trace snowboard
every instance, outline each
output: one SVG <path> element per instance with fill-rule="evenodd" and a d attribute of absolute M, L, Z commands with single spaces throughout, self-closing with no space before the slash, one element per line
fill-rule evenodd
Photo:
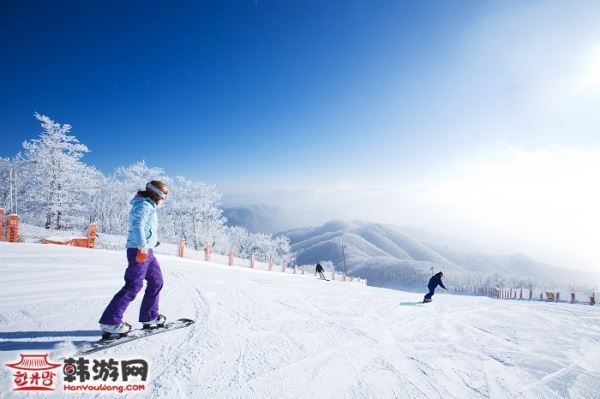
<path fill-rule="evenodd" d="M 194 320 L 182 318 L 165 324 L 163 326 L 149 329 L 133 329 L 124 337 L 116 339 L 103 339 L 84 345 L 74 356 L 88 355 L 93 353 L 147 337 L 163 333 L 170 331 L 187 327 L 193 324 Z"/>

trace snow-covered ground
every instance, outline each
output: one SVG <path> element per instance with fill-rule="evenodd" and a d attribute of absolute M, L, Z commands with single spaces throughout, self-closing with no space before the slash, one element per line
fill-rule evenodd
<path fill-rule="evenodd" d="M 320 281 L 312 277 L 266 272 L 189 260 L 160 254 L 159 258 L 166 284 L 161 295 L 161 311 L 170 318 L 187 317 L 197 320 L 191 328 L 174 331 L 122 345 L 93 355 L 98 358 L 144 358 L 150 362 L 149 382 L 145 393 L 120 395 L 126 397 L 177 398 L 238 397 L 261 398 L 331 397 L 358 398 L 600 398 L 600 307 L 523 301 L 500 301 L 484 297 L 436 295 L 432 304 L 417 304 L 422 295 L 351 284 Z M 0 244 L 0 397 L 41 398 L 39 393 L 11 392 L 13 371 L 3 365 L 17 361 L 20 353 L 49 353 L 52 361 L 68 353 L 78 342 L 97 339 L 97 321 L 106 304 L 122 284 L 125 261 L 124 252 L 33 244 Z M 115 397 L 114 393 L 68 393 L 61 391 L 62 377 L 54 397 Z M 125 319 L 135 323 L 142 293 L 127 311 Z"/>

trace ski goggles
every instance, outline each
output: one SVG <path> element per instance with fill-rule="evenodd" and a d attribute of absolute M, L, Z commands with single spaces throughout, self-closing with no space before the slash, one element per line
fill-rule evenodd
<path fill-rule="evenodd" d="M 167 198 L 168 194 L 168 192 L 164 192 L 157 187 L 151 183 L 148 183 L 146 187 L 147 190 L 150 190 L 156 194 L 163 200 L 164 200 Z"/>

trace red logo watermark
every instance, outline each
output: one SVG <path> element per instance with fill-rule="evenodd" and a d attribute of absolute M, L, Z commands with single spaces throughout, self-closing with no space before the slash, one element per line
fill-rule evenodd
<path fill-rule="evenodd" d="M 6 364 L 6 366 L 16 370 L 13 374 L 13 382 L 14 386 L 13 391 L 54 391 L 54 380 L 57 375 L 52 370 L 62 365 L 48 362 L 48 354 L 20 354 L 20 359 L 17 363 Z"/>

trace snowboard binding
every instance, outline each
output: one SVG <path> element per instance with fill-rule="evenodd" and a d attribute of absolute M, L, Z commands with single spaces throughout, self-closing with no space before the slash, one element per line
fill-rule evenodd
<path fill-rule="evenodd" d="M 148 330 L 160 328 L 164 326 L 166 321 L 166 317 L 163 315 L 159 314 L 154 320 L 147 322 L 143 324 L 143 330 Z"/>
<path fill-rule="evenodd" d="M 128 323 L 123 322 L 119 327 L 122 328 L 128 328 L 127 331 L 121 332 L 117 332 L 103 331 L 102 336 L 102 340 L 108 341 L 113 340 L 119 339 L 127 336 L 128 334 L 131 330 L 132 326 Z"/>

